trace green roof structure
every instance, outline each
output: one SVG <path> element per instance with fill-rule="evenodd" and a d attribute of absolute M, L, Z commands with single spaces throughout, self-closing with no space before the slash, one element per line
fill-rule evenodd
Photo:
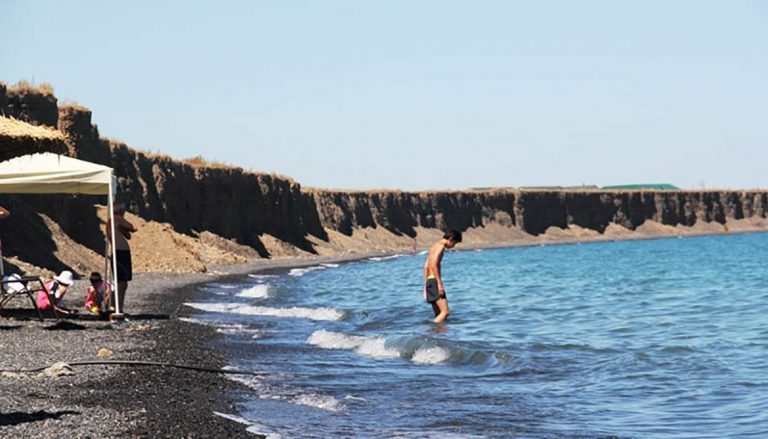
<path fill-rule="evenodd" d="M 661 184 L 641 184 L 619 185 L 604 186 L 600 189 L 607 190 L 680 190 L 680 188 L 671 184 L 663 183 Z"/>

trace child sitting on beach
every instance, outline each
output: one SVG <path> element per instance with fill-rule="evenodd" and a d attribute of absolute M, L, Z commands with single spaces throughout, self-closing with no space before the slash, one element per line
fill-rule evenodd
<path fill-rule="evenodd" d="M 38 292 L 37 299 L 37 307 L 42 311 L 46 311 L 52 309 L 65 314 L 70 314 L 75 313 L 64 307 L 64 297 L 67 293 L 69 288 L 73 283 L 73 275 L 69 270 L 64 270 L 60 274 L 44 284 L 44 288 Z M 53 297 L 53 303 L 50 301 Z"/>
<path fill-rule="evenodd" d="M 111 285 L 102 279 L 100 273 L 96 272 L 92 272 L 89 278 L 91 285 L 88 289 L 85 304 L 85 308 L 94 314 L 108 312 L 109 308 L 111 293 Z"/>

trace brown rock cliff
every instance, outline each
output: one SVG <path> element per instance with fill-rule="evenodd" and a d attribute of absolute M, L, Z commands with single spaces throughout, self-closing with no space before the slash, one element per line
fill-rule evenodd
<path fill-rule="evenodd" d="M 5 89 L 0 85 L 0 111 L 6 108 L 10 116 L 57 127 L 65 134 L 72 156 L 113 167 L 118 178 L 121 200 L 127 204 L 131 212 L 149 221 L 169 224 L 176 232 L 194 236 L 207 232 L 256 249 L 262 257 L 271 256 L 271 251 L 265 244 L 266 235 L 312 254 L 317 246 L 332 239 L 330 232 L 352 236 L 356 230 L 381 228 L 398 237 L 411 239 L 424 229 L 480 229 L 491 225 L 541 236 L 549 229 L 576 227 L 602 233 L 613 223 L 633 231 L 647 221 L 672 226 L 692 226 L 698 223 L 725 223 L 727 219 L 765 218 L 768 211 L 768 194 L 764 191 L 523 191 L 501 190 L 450 192 L 359 191 L 305 190 L 295 181 L 274 175 L 249 172 L 237 167 L 216 166 L 175 160 L 170 157 L 138 151 L 120 142 L 102 138 L 89 109 L 74 105 L 65 105 L 57 109 L 55 95 L 25 87 Z M 26 215 L 15 215 L 17 223 L 8 225 L 15 231 L 10 240 L 10 247 L 22 254 L 23 242 L 46 227 L 42 219 L 33 217 L 33 212 L 41 213 L 55 222 L 69 237 L 95 252 L 103 251 L 103 235 L 94 205 L 96 197 L 41 196 L 4 198 L 3 202 Z M 44 247 L 52 249 L 57 244 L 45 241 Z M 47 266 L 58 266 L 49 260 L 40 261 Z"/>

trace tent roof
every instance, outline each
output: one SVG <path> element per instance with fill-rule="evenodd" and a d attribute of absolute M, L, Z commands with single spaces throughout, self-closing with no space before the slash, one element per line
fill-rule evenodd
<path fill-rule="evenodd" d="M 64 142 L 64 138 L 60 131 L 45 127 L 36 126 L 14 119 L 0 116 L 0 162 L 24 155 L 39 152 L 50 152 L 63 153 L 67 151 L 67 146 Z"/>
<path fill-rule="evenodd" d="M 108 195 L 110 182 L 112 181 L 112 168 L 52 153 L 39 153 L 19 157 L 0 163 L 0 193 L 50 194 L 55 193 L 73 193 L 99 195 Z"/>

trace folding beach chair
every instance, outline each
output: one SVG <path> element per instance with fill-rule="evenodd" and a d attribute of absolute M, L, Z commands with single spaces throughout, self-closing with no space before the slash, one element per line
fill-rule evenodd
<path fill-rule="evenodd" d="M 11 275 L 3 277 L 0 286 L 0 310 L 11 300 L 16 297 L 21 297 L 25 296 L 29 298 L 39 317 L 42 322 L 44 319 L 41 310 L 37 307 L 36 292 L 40 290 L 32 286 L 37 283 L 41 289 L 44 289 L 44 283 L 40 277 L 28 276 Z M 57 319 L 59 314 L 54 310 Z"/>

